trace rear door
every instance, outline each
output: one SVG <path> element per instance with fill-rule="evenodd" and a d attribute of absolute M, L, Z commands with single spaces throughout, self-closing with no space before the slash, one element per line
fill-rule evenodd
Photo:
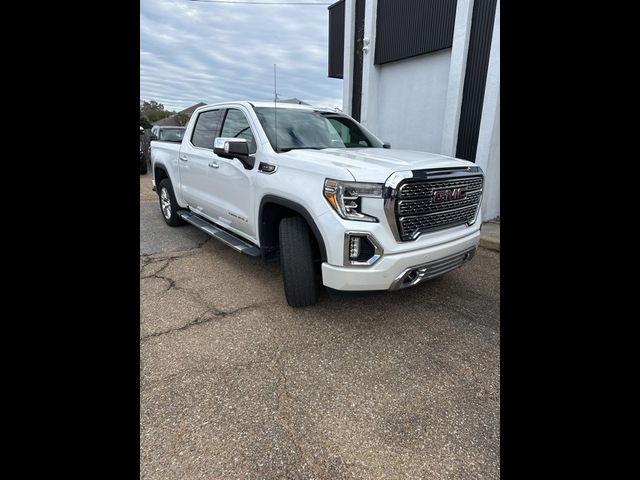
<path fill-rule="evenodd" d="M 214 139 L 219 135 L 222 116 L 225 110 L 220 108 L 199 112 L 190 138 L 183 140 L 179 155 L 181 190 L 183 197 L 194 212 L 210 215 L 214 210 L 213 189 L 209 182 L 209 174 L 212 169 L 210 165 L 217 157 L 213 152 Z"/>

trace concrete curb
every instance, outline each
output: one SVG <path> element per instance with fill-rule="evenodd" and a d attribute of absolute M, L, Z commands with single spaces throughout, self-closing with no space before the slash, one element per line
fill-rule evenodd
<path fill-rule="evenodd" d="M 500 222 L 487 222 L 482 225 L 481 230 L 480 245 L 481 247 L 500 252 Z"/>

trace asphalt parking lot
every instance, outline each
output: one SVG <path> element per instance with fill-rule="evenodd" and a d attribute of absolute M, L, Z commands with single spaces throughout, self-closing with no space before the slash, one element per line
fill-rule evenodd
<path fill-rule="evenodd" d="M 141 408 L 140 471 L 143 479 L 222 479 L 245 478 L 330 479 L 355 478 L 492 479 L 500 477 L 500 378 L 499 253 L 480 248 L 472 263 L 423 285 L 401 291 L 341 297 L 323 293 L 317 306 L 295 310 L 286 305 L 278 263 L 267 264 L 237 253 L 191 226 L 170 228 L 163 222 L 149 174 L 141 177 L 140 218 L 140 360 Z"/>

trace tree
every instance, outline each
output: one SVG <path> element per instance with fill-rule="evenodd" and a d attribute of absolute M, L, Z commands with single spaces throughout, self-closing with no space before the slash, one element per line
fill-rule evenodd
<path fill-rule="evenodd" d="M 141 114 L 140 117 L 140 126 L 144 128 L 144 129 L 148 129 L 152 128 L 152 125 L 146 117 Z"/>
<path fill-rule="evenodd" d="M 140 116 L 146 118 L 149 123 L 154 123 L 160 120 L 172 115 L 176 112 L 170 111 L 165 109 L 164 105 L 158 102 L 152 100 L 150 101 L 143 101 L 140 107 Z"/>
<path fill-rule="evenodd" d="M 180 126 L 184 126 L 188 123 L 190 116 L 184 113 L 180 113 L 176 115 L 176 119 L 178 122 Z"/>

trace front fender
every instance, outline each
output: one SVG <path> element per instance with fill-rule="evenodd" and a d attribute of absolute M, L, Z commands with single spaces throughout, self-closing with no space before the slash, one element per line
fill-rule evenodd
<path fill-rule="evenodd" d="M 294 211 L 302 216 L 308 224 L 318 244 L 322 261 L 327 261 L 327 256 L 325 243 L 321 233 L 314 219 L 305 207 L 291 200 L 271 194 L 267 194 L 261 200 L 259 210 L 259 218 L 260 238 L 262 238 L 263 216 L 264 206 L 269 203 L 280 205 Z"/>

